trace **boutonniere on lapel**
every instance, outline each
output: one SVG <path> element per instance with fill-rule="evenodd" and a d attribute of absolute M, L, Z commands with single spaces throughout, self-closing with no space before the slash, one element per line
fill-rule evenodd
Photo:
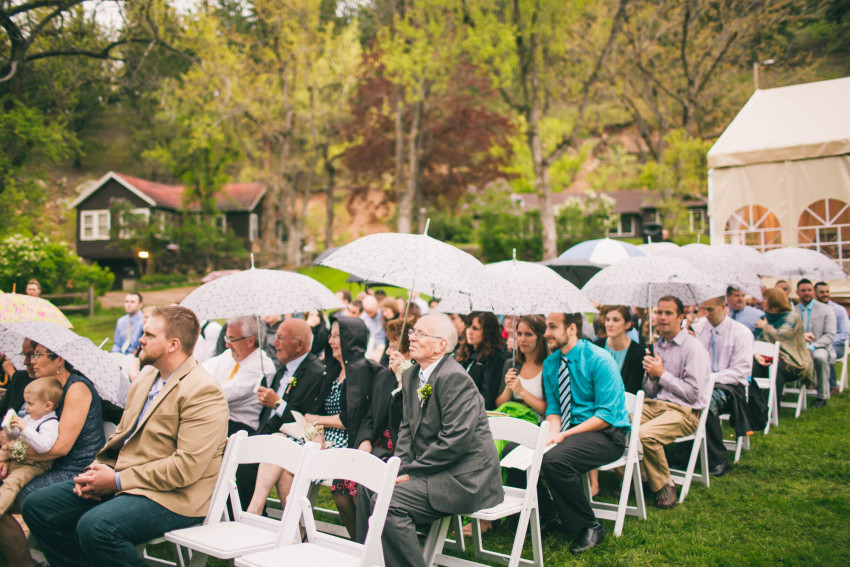
<path fill-rule="evenodd" d="M 426 383 L 426 384 L 417 390 L 417 395 L 420 401 L 420 407 L 424 407 L 425 404 L 430 397 L 432 393 L 432 389 L 431 385 Z"/>
<path fill-rule="evenodd" d="M 295 388 L 297 384 L 297 377 L 293 377 L 286 390 L 284 395 L 288 395 L 290 393 L 291 389 Z"/>

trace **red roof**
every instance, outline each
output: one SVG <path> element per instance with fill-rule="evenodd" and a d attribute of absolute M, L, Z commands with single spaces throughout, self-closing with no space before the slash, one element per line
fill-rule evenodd
<path fill-rule="evenodd" d="M 232 183 L 224 185 L 216 197 L 216 207 L 222 211 L 247 211 L 253 209 L 265 192 L 265 186 L 259 183 Z M 180 185 L 170 185 L 142 179 L 119 173 L 113 172 L 116 177 L 152 200 L 160 207 L 179 209 L 184 205 L 182 201 L 184 186 Z M 197 203 L 192 203 L 185 207 L 190 210 L 199 210 Z"/>

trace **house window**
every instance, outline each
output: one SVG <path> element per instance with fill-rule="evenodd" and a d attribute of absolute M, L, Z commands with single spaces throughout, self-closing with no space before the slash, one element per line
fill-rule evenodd
<path fill-rule="evenodd" d="M 608 231 L 609 236 L 622 237 L 631 236 L 635 235 L 633 215 L 616 215 L 616 222 Z"/>
<path fill-rule="evenodd" d="M 811 203 L 800 216 L 798 223 L 798 247 L 816 250 L 837 261 L 845 268 L 850 267 L 850 206 L 843 201 L 835 199 L 825 199 Z"/>
<path fill-rule="evenodd" d="M 81 212 L 81 222 L 80 237 L 81 241 L 109 240 L 110 237 L 111 217 L 109 210 L 90 210 Z"/>
<path fill-rule="evenodd" d="M 215 228 L 225 235 L 227 228 L 227 223 L 225 214 L 219 214 L 214 217 L 214 222 Z"/>
<path fill-rule="evenodd" d="M 150 209 L 146 208 L 138 208 L 123 212 L 121 216 L 121 229 L 119 233 L 119 238 L 124 239 L 132 238 L 133 234 L 132 225 L 136 223 L 141 223 L 148 224 L 150 220 Z M 123 228 L 129 224 L 130 228 Z"/>
<path fill-rule="evenodd" d="M 781 247 L 781 227 L 778 219 L 775 214 L 765 207 L 758 205 L 749 205 L 739 209 L 732 214 L 727 221 L 724 233 L 724 240 L 729 243 L 754 247 L 762 252 Z"/>
<path fill-rule="evenodd" d="M 689 233 L 704 233 L 705 229 L 705 212 L 700 209 L 691 209 L 689 212 Z"/>
<path fill-rule="evenodd" d="M 254 240 L 258 239 L 259 235 L 259 219 L 257 214 L 251 212 L 249 219 L 249 241 L 253 242 Z"/>

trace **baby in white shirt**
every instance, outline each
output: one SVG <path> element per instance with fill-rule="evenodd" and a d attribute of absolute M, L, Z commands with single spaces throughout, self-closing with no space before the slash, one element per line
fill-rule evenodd
<path fill-rule="evenodd" d="M 61 402 L 63 394 L 63 387 L 55 378 L 42 378 L 32 381 L 24 390 L 25 407 L 27 414 L 23 417 L 13 415 L 9 421 L 6 430 L 8 439 L 16 439 L 9 444 L 15 447 L 12 451 L 0 450 L 0 477 L 2 481 L 0 488 L 0 515 L 4 514 L 14 501 L 21 489 L 34 478 L 50 469 L 53 460 L 39 461 L 26 460 L 26 447 L 30 447 L 37 453 L 43 454 L 51 450 L 58 437 L 59 423 L 55 410 Z"/>

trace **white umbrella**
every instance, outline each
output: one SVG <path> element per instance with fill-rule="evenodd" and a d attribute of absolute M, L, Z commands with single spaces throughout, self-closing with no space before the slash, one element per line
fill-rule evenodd
<path fill-rule="evenodd" d="M 307 276 L 293 272 L 253 268 L 216 279 L 199 287 L 187 296 L 180 305 L 192 310 L 199 319 L 215 319 L 236 317 L 250 315 L 258 317 L 268 315 L 340 308 L 345 306 L 334 293 L 320 283 Z"/>
<path fill-rule="evenodd" d="M 729 255 L 737 258 L 751 267 L 753 271 L 760 275 L 769 275 L 773 267 L 770 261 L 767 260 L 763 254 L 753 247 L 734 244 L 721 244 L 718 246 L 712 246 L 719 248 Z"/>
<path fill-rule="evenodd" d="M 5 335 L 21 344 L 25 337 L 42 345 L 64 359 L 93 383 L 100 397 L 120 407 L 125 407 L 130 384 L 129 380 L 124 376 L 116 359 L 109 353 L 98 348 L 92 341 L 54 323 L 40 322 L 19 322 L 0 327 L 0 335 Z"/>
<path fill-rule="evenodd" d="M 581 290 L 586 296 L 599 304 L 636 306 L 651 308 L 659 297 L 670 295 L 677 297 L 686 305 L 696 305 L 708 299 L 725 295 L 726 285 L 685 260 L 673 257 L 652 257 L 628 258 L 604 269 L 594 276 Z"/>
<path fill-rule="evenodd" d="M 624 259 L 631 257 L 640 257 L 646 254 L 636 246 L 622 241 L 612 239 L 607 238 L 591 240 L 579 243 L 573 246 L 559 256 L 561 259 L 583 260 L 587 260 L 595 264 L 602 265 L 611 265 Z"/>
<path fill-rule="evenodd" d="M 801 279 L 806 278 L 814 281 L 827 280 L 846 279 L 846 274 L 838 263 L 822 253 L 809 249 L 788 247 L 769 251 L 764 254 L 764 258 L 772 264 L 773 270 L 770 275 L 792 279 Z"/>
<path fill-rule="evenodd" d="M 0 352 L 9 359 L 17 370 L 22 370 L 24 367 L 24 358 L 21 351 L 22 347 L 23 339 L 12 333 L 4 333 L 0 332 Z"/>
<path fill-rule="evenodd" d="M 668 258 L 675 257 L 685 260 L 727 285 L 749 294 L 758 300 L 762 299 L 762 283 L 752 265 L 745 261 L 742 257 L 733 247 L 711 246 L 700 244 L 690 244 L 663 255 Z M 737 245 L 735 248 L 743 248 Z"/>
<path fill-rule="evenodd" d="M 391 285 L 427 293 L 433 296 L 444 297 L 456 292 L 472 293 L 479 291 L 482 286 L 483 265 L 471 255 L 455 247 L 428 236 L 426 226 L 426 234 L 378 233 L 363 237 L 340 248 L 323 260 L 320 264 L 356 275 L 366 280 L 379 281 Z"/>

